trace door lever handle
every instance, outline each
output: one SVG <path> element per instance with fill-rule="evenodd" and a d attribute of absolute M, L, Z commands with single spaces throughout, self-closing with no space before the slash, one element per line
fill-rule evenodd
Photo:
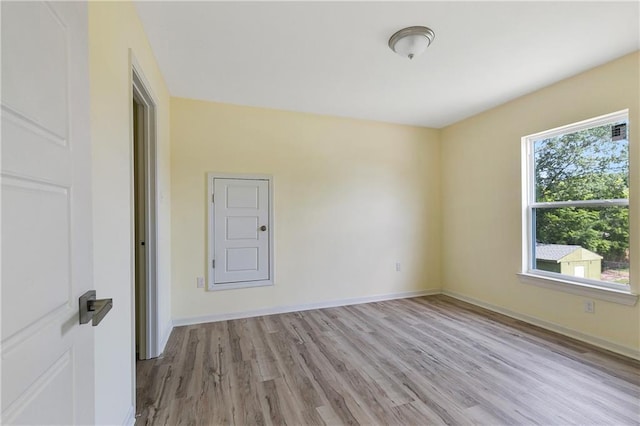
<path fill-rule="evenodd" d="M 79 299 L 79 324 L 85 324 L 92 320 L 92 326 L 97 326 L 111 309 L 113 305 L 112 299 L 96 299 L 96 290 L 91 290 L 83 294 Z"/>

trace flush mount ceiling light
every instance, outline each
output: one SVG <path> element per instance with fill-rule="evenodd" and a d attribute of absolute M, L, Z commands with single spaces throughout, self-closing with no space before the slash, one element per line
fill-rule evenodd
<path fill-rule="evenodd" d="M 423 53 L 433 40 L 435 36 L 434 31 L 427 27 L 421 26 L 412 26 L 400 30 L 393 34 L 389 40 L 388 44 L 391 49 L 392 50 L 402 56 L 411 59 Z"/>

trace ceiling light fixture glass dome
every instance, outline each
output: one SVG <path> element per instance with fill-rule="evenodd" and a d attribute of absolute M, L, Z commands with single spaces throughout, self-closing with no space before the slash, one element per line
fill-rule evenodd
<path fill-rule="evenodd" d="M 391 49 L 392 50 L 402 56 L 411 59 L 423 53 L 432 42 L 435 36 L 434 31 L 427 27 L 421 26 L 412 26 L 400 30 L 393 34 L 389 40 L 388 44 Z"/>

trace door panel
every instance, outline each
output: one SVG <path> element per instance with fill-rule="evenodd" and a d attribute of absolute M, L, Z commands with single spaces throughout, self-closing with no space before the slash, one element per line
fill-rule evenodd
<path fill-rule="evenodd" d="M 71 275 L 69 209 L 70 202 L 68 189 L 51 185 L 31 182 L 21 179 L 4 177 L 2 187 L 2 202 L 3 240 L 10 242 L 21 241 L 3 254 L 3 296 L 10 294 L 11 298 L 3 297 L 2 309 L 3 317 L 12 319 L 2 322 L 2 334 L 4 339 L 8 339 L 38 321 L 64 308 L 72 305 L 70 283 Z M 38 283 L 47 283 L 46 287 Z"/>
<path fill-rule="evenodd" d="M 269 244 L 270 232 L 268 228 L 269 222 L 269 184 L 267 180 L 247 179 L 225 179 L 215 178 L 214 183 L 214 193 L 217 201 L 214 205 L 214 254 L 216 261 L 216 266 L 214 270 L 214 284 L 232 283 L 267 280 L 270 278 L 269 263 Z M 260 226 L 266 226 L 265 230 L 261 231 Z"/>
<path fill-rule="evenodd" d="M 249 247 L 245 248 L 230 248 L 226 249 L 226 268 L 227 272 L 257 271 L 258 271 L 258 266 L 259 250 L 255 247 Z"/>
<path fill-rule="evenodd" d="M 244 240 L 248 239 L 253 240 L 258 240 L 258 233 L 259 225 L 258 223 L 259 219 L 256 215 L 255 217 L 227 217 L 226 220 L 227 227 L 226 232 L 226 236 L 227 240 Z"/>
<path fill-rule="evenodd" d="M 259 204 L 258 187 L 243 181 L 234 183 L 226 183 L 226 207 L 231 209 L 234 208 L 238 208 L 259 209 Z"/>
<path fill-rule="evenodd" d="M 1 169 L 2 183 L 2 384 L 1 417 L 5 424 L 53 424 L 93 423 L 94 387 L 93 332 L 90 326 L 78 325 L 78 297 L 91 288 L 92 283 L 89 112 L 87 33 L 86 3 L 1 2 L 2 53 L 2 160 Z"/>
<path fill-rule="evenodd" d="M 2 64 L 11 63 L 2 69 L 2 78 L 8 82 L 14 82 L 28 79 L 29 84 L 18 85 L 14 84 L 2 85 L 2 97 L 3 107 L 12 110 L 29 124 L 48 136 L 55 142 L 65 145 L 68 138 L 68 98 L 69 64 L 67 52 L 69 33 L 67 24 L 59 12 L 50 5 L 40 2 L 35 2 L 19 6 L 11 4 L 3 5 L 2 30 Z M 43 108 L 47 104 L 56 108 Z M 3 16 L 5 11 L 9 13 L 8 17 Z"/>

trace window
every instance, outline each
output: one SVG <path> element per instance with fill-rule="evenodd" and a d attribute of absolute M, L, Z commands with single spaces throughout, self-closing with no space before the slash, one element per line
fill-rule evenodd
<path fill-rule="evenodd" d="M 528 275 L 559 280 L 566 283 L 617 291 L 629 292 L 629 168 L 628 111 L 625 110 L 529 136 L 523 138 L 524 236 L 526 243 L 523 256 L 523 272 Z"/>

